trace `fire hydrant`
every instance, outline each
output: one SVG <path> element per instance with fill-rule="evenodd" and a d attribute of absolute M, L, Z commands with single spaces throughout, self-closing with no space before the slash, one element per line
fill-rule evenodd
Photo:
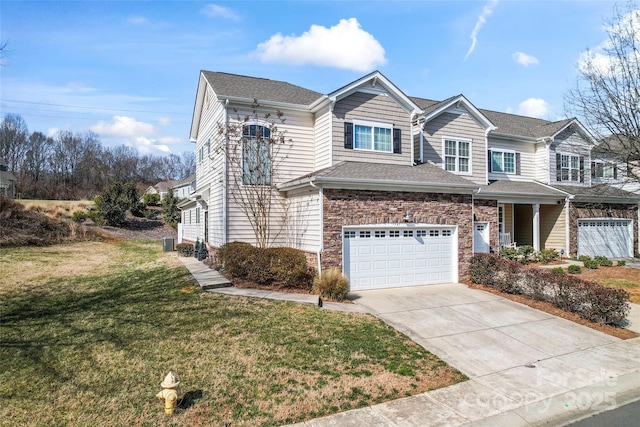
<path fill-rule="evenodd" d="M 164 410 L 165 414 L 169 415 L 173 414 L 177 405 L 177 401 L 180 396 L 181 398 L 181 391 L 179 387 L 180 381 L 176 379 L 176 378 L 171 370 L 166 376 L 161 384 L 163 390 L 159 392 L 156 396 L 158 398 L 165 401 L 164 406 Z"/>

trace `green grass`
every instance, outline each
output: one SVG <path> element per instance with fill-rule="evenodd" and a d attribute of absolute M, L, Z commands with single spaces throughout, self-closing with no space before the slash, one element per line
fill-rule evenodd
<path fill-rule="evenodd" d="M 158 243 L 149 242 L 85 243 L 39 248 L 1 249 L 0 270 L 11 273 L 0 278 L 0 395 L 0 419 L 15 425 L 111 426 L 204 425 L 281 425 L 414 394 L 464 380 L 464 376 L 399 333 L 371 316 L 322 311 L 310 306 L 205 293 L 195 286 L 186 269 L 176 264 L 173 254 L 163 254 Z M 165 374 L 172 369 L 180 378 L 185 397 L 175 416 L 169 419 L 162 412 L 162 403 L 154 397 Z"/>

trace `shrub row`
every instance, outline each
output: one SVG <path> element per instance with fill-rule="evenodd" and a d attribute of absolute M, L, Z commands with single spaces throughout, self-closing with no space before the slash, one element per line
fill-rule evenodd
<path fill-rule="evenodd" d="M 542 249 L 539 251 L 535 251 L 533 247 L 529 245 L 525 245 L 518 248 L 504 248 L 500 250 L 499 254 L 508 259 L 514 261 L 518 261 L 522 264 L 528 264 L 532 259 L 543 264 L 547 264 L 559 258 L 560 254 L 554 249 Z"/>
<path fill-rule="evenodd" d="M 243 242 L 231 242 L 220 247 L 215 254 L 218 267 L 229 273 L 232 277 L 247 280 L 265 286 L 276 288 L 310 289 L 312 276 L 308 270 L 306 257 L 303 252 L 297 249 L 284 247 L 270 248 L 258 248 Z"/>
<path fill-rule="evenodd" d="M 496 288 L 505 293 L 526 295 L 535 299 L 550 302 L 564 310 L 576 313 L 588 320 L 605 324 L 619 324 L 624 321 L 629 310 L 629 295 L 626 290 L 609 288 L 594 282 L 585 281 L 572 276 L 558 273 L 551 270 L 532 268 L 524 268 L 516 262 L 491 254 L 478 254 L 472 258 L 470 269 L 470 279 L 472 283 L 480 284 Z"/>

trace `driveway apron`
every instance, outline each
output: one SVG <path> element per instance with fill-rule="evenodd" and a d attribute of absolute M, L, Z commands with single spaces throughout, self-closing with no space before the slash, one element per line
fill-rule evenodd
<path fill-rule="evenodd" d="M 472 289 L 460 284 L 434 285 L 359 292 L 353 295 L 353 301 L 362 306 L 430 351 L 457 368 L 471 378 L 499 375 L 512 368 L 524 367 L 523 374 L 532 366 L 552 358 L 568 357 L 572 354 L 616 343 L 621 340 L 605 334 L 511 301 L 496 295 Z"/>

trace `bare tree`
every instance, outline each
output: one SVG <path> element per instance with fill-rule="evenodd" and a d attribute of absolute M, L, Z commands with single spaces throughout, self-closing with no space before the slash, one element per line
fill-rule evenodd
<path fill-rule="evenodd" d="M 0 158 L 4 159 L 8 164 L 9 171 L 19 172 L 22 166 L 25 154 L 28 148 L 28 142 L 29 134 L 26 123 L 20 115 L 14 114 L 6 114 L 0 123 Z"/>
<path fill-rule="evenodd" d="M 258 247 L 269 247 L 280 233 L 283 221 L 279 221 L 279 228 L 273 221 L 287 215 L 285 203 L 276 186 L 279 181 L 282 164 L 288 156 L 288 152 L 293 143 L 291 139 L 287 139 L 286 130 L 279 128 L 286 122 L 283 113 L 279 111 L 272 113 L 261 108 L 255 99 L 250 114 L 242 116 L 234 109 L 237 117 L 219 128 L 223 143 L 213 149 L 215 154 L 221 153 L 225 156 L 228 165 L 229 193 L 250 222 Z"/>
<path fill-rule="evenodd" d="M 597 48 L 588 50 L 582 54 L 578 66 L 578 75 L 576 86 L 565 95 L 565 108 L 569 114 L 583 118 L 585 125 L 599 141 L 598 151 L 606 157 L 626 165 L 628 177 L 635 181 L 640 181 L 640 171 L 637 167 L 640 160 L 640 10 L 632 3 L 628 3 L 625 9 L 614 7 L 614 18 L 604 25 L 608 39 Z"/>

